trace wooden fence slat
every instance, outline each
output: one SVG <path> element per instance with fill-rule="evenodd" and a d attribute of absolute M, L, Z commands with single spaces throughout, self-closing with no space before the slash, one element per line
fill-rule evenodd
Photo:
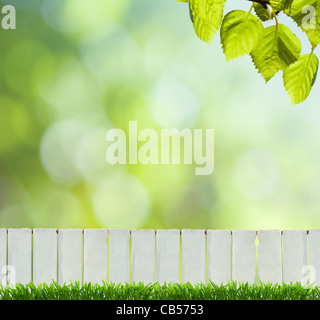
<path fill-rule="evenodd" d="M 7 282 L 6 281 L 6 267 L 7 263 L 6 259 L 7 253 L 7 230 L 3 228 L 1 228 L 0 231 L 0 282 L 5 286 Z"/>
<path fill-rule="evenodd" d="M 320 284 L 320 229 L 313 229 L 309 230 L 308 240 L 309 256 L 309 279 L 310 283 L 315 283 L 318 287 Z"/>
<path fill-rule="evenodd" d="M 181 282 L 184 283 L 189 282 L 192 284 L 201 283 L 199 282 L 205 283 L 205 243 L 206 239 L 204 230 L 196 230 L 186 229 L 182 230 L 181 241 Z"/>
<path fill-rule="evenodd" d="M 180 230 L 174 229 L 169 230 L 157 230 L 156 237 L 156 279 L 161 285 L 165 282 L 180 283 Z"/>
<path fill-rule="evenodd" d="M 208 230 L 207 233 L 207 280 L 210 280 L 219 285 L 223 283 L 231 282 L 231 230 Z"/>
<path fill-rule="evenodd" d="M 130 231 L 125 229 L 110 229 L 109 232 L 109 281 L 113 283 L 130 283 Z"/>
<path fill-rule="evenodd" d="M 282 283 L 282 253 L 281 234 L 281 230 L 259 230 L 257 234 L 259 240 L 258 251 L 258 261 L 259 279 L 263 282 L 278 283 Z"/>
<path fill-rule="evenodd" d="M 136 283 L 140 282 L 149 283 L 153 283 L 155 280 L 155 230 L 132 230 L 131 233 L 132 248 L 131 249 L 131 280 Z"/>
<path fill-rule="evenodd" d="M 67 283 L 78 281 L 82 282 L 82 229 L 59 229 L 58 232 L 58 283 L 62 285 L 62 284 Z"/>
<path fill-rule="evenodd" d="M 255 243 L 256 235 L 256 231 L 252 230 L 234 230 L 232 233 L 232 280 L 240 283 L 245 282 L 254 283 L 256 274 L 256 248 Z"/>
<path fill-rule="evenodd" d="M 200 230 L 188 229 L 180 231 L 176 229 L 160 230 L 127 230 L 85 229 L 62 229 L 58 230 L 54 229 L 11 229 L 0 228 L 0 280 L 4 285 L 7 280 L 10 285 L 17 283 L 27 284 L 32 281 L 36 284 L 43 283 L 49 284 L 53 280 L 57 280 L 61 284 L 77 281 L 83 282 L 101 283 L 108 280 L 114 283 L 138 282 L 153 283 L 155 280 L 161 284 L 172 282 L 206 283 L 206 279 L 218 284 L 226 283 L 231 280 L 254 283 L 257 275 L 262 282 L 277 283 L 301 282 L 305 284 L 308 280 L 320 286 L 320 248 L 320 229 L 302 230 L 261 230 L 236 230 L 232 232 L 228 230 Z M 257 249 L 255 241 L 257 237 L 259 241 Z M 7 268 L 9 275 L 4 274 Z M 258 275 L 256 269 L 258 260 Z"/>
<path fill-rule="evenodd" d="M 16 283 L 26 284 L 32 281 L 32 254 L 31 256 L 32 248 L 31 249 L 32 241 L 32 233 L 31 229 L 23 228 L 19 229 L 8 229 L 8 268 L 14 268 L 9 271 L 8 280 L 9 284 L 12 285 Z"/>
<path fill-rule="evenodd" d="M 283 282 L 287 284 L 291 282 L 293 283 L 302 281 L 304 276 L 303 273 L 307 265 L 307 230 L 283 230 Z"/>
<path fill-rule="evenodd" d="M 33 229 L 33 281 L 35 284 L 44 283 L 51 284 L 52 280 L 57 281 L 57 234 L 56 229 L 39 229 Z"/>
<path fill-rule="evenodd" d="M 90 282 L 94 284 L 102 284 L 102 281 L 107 281 L 108 269 L 108 247 L 107 242 L 108 234 L 108 230 L 102 229 L 85 229 L 84 232 L 84 282 Z"/>

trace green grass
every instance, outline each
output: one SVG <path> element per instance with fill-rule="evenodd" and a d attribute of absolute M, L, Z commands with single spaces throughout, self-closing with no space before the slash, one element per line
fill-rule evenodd
<path fill-rule="evenodd" d="M 253 284 L 240 284 L 232 283 L 220 286 L 210 283 L 206 285 L 202 284 L 193 285 L 189 284 L 166 284 L 162 286 L 155 284 L 143 285 L 142 283 L 134 284 L 112 284 L 94 285 L 89 283 L 81 286 L 78 282 L 68 285 L 59 285 L 53 282 L 49 285 L 44 284 L 36 285 L 32 283 L 25 285 L 18 284 L 13 287 L 9 287 L 5 288 L 0 285 L 0 300 L 319 300 L 320 296 L 320 287 L 312 286 L 304 287 L 299 283 L 289 285 L 283 284 L 279 285 L 263 284 L 259 285 Z"/>

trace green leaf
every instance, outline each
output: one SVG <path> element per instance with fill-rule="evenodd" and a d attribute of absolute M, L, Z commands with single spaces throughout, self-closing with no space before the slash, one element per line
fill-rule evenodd
<path fill-rule="evenodd" d="M 260 4 L 261 6 L 266 7 L 268 5 L 270 5 L 275 13 L 276 12 L 280 11 L 290 8 L 291 4 L 292 4 L 293 0 L 249 0 L 256 3 L 255 4 L 261 3 Z M 267 8 L 263 8 L 265 9 Z"/>
<path fill-rule="evenodd" d="M 293 1 L 294 0 L 270 0 L 270 4 L 274 11 L 275 12 L 279 11 L 279 12 L 290 8 Z"/>
<path fill-rule="evenodd" d="M 294 63 L 284 69 L 283 76 L 284 85 L 290 97 L 293 104 L 297 104 L 303 102 L 307 98 L 316 79 L 319 63 L 317 56 L 313 53 L 309 54 L 305 54 L 301 55 L 299 59 Z"/>
<path fill-rule="evenodd" d="M 307 35 L 312 46 L 314 47 L 320 43 L 320 4 L 319 0 L 294 0 L 291 7 L 291 10 L 285 10 L 285 13 L 293 19 L 297 24 Z"/>
<path fill-rule="evenodd" d="M 255 66 L 267 82 L 279 71 L 293 63 L 299 58 L 301 51 L 301 42 L 291 31 L 287 26 L 280 24 L 277 26 L 273 26 L 265 28 L 261 38 L 256 48 L 252 51 L 251 56 Z"/>
<path fill-rule="evenodd" d="M 190 0 L 189 5 L 193 23 L 195 31 L 198 37 L 204 41 L 210 43 L 212 40 L 214 35 L 221 25 L 223 14 L 224 5 L 226 0 Z"/>
<path fill-rule="evenodd" d="M 283 2 L 283 6 L 282 10 L 288 10 L 290 13 L 292 5 L 292 4 L 294 0 L 286 0 L 284 1 Z"/>
<path fill-rule="evenodd" d="M 263 32 L 263 26 L 259 19 L 250 13 L 240 10 L 236 10 L 230 12 L 224 17 L 220 31 L 221 41 L 223 50 L 227 60 L 229 60 L 243 56 L 251 53 L 258 43 Z"/>
<path fill-rule="evenodd" d="M 253 5 L 254 9 L 255 12 L 257 16 L 258 16 L 260 20 L 264 22 L 270 20 L 270 19 L 269 15 L 267 11 L 262 5 L 258 3 L 254 3 Z"/>
<path fill-rule="evenodd" d="M 277 13 L 286 10 L 290 11 L 291 5 L 293 1 L 294 0 L 271 0 L 264 3 L 268 4 L 270 1 L 270 5 L 274 13 Z M 262 4 L 254 2 L 253 6 L 256 14 L 259 18 L 260 20 L 264 22 L 275 18 L 272 16 L 270 17 L 268 12 L 262 5 Z"/>

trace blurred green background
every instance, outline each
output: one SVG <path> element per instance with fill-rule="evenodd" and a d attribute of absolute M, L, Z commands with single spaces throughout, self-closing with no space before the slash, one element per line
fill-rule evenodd
<path fill-rule="evenodd" d="M 320 93 L 318 80 L 305 103 L 292 107 L 282 84 L 281 72 L 266 85 L 248 56 L 228 63 L 224 58 L 217 33 L 211 46 L 196 38 L 189 16 L 187 4 L 168 0 L 157 1 L 143 0 L 10 0 L 0 1 L 0 5 L 13 4 L 17 11 L 17 30 L 0 30 L 0 227 L 107 228 L 193 228 L 218 229 L 320 228 Z M 215 170 L 210 176 L 195 176 L 195 165 L 109 165 L 104 158 L 108 144 L 105 139 L 108 130 L 115 127 L 128 131 L 128 120 L 137 120 L 139 129 L 152 128 L 158 131 L 162 128 L 215 128 Z M 226 11 L 236 7 L 248 10 L 251 4 L 244 0 L 234 1 L 228 0 Z M 306 38 L 297 28 L 293 29 L 303 41 L 304 51 L 310 51 Z M 280 15 L 279 22 L 287 20 Z"/>

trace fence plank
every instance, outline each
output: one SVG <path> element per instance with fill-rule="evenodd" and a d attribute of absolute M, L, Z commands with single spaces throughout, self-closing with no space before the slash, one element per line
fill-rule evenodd
<path fill-rule="evenodd" d="M 62 285 L 62 284 L 77 281 L 82 281 L 82 229 L 59 229 L 58 232 L 58 283 Z"/>
<path fill-rule="evenodd" d="M 108 247 L 107 242 L 108 234 L 108 230 L 102 229 L 85 229 L 84 232 L 84 282 L 90 282 L 94 284 L 102 284 L 102 281 L 107 281 L 108 269 Z"/>
<path fill-rule="evenodd" d="M 33 232 L 33 282 L 36 284 L 40 283 L 44 283 L 51 284 L 52 280 L 57 281 L 57 234 L 56 229 L 34 229 Z"/>
<path fill-rule="evenodd" d="M 190 282 L 191 284 L 200 283 L 200 282 L 205 283 L 205 230 L 194 230 L 186 229 L 182 230 L 181 243 L 181 282 L 183 283 Z"/>
<path fill-rule="evenodd" d="M 1 228 L 0 231 L 0 279 L 1 283 L 5 286 L 7 284 L 6 279 L 6 267 L 7 263 L 6 259 L 7 253 L 7 230 L 3 228 Z"/>
<path fill-rule="evenodd" d="M 231 233 L 229 230 L 208 230 L 206 236 L 204 230 L 183 230 L 180 238 L 180 231 L 175 229 L 167 230 L 157 230 L 156 239 L 154 230 L 133 230 L 131 234 L 132 247 L 130 251 L 130 230 L 87 229 L 83 232 L 79 229 L 60 229 L 57 236 L 56 229 L 33 229 L 33 235 L 31 229 L 0 229 L 0 281 L 6 280 L 4 266 L 13 267 L 9 272 L 8 280 L 10 285 L 17 282 L 24 284 L 31 282 L 37 283 L 49 283 L 57 278 L 59 284 L 71 281 L 101 283 L 109 278 L 110 282 L 117 283 L 130 282 L 130 266 L 132 281 L 148 283 L 154 282 L 155 278 L 161 285 L 165 282 L 180 282 L 205 283 L 206 279 L 205 270 L 206 254 L 207 252 L 207 278 L 218 284 L 225 283 L 231 279 L 240 282 L 254 283 L 256 275 L 256 230 L 236 230 Z M 320 285 L 320 255 L 320 229 L 311 229 L 307 237 L 307 230 L 284 230 L 282 235 L 280 230 L 258 230 L 257 235 L 259 240 L 258 255 L 259 278 L 263 282 L 277 283 L 306 282 L 309 276 L 310 281 Z M 181 269 L 180 266 L 180 242 L 181 244 Z M 307 265 L 309 248 L 309 266 Z M 109 261 L 109 277 L 108 274 L 108 259 Z"/>
<path fill-rule="evenodd" d="M 8 267 L 13 267 L 12 273 L 9 276 L 8 282 L 11 284 L 17 283 L 26 284 L 32 281 L 32 257 L 31 253 L 32 237 L 32 233 L 31 229 L 24 228 L 20 229 L 8 229 Z"/>
<path fill-rule="evenodd" d="M 309 257 L 309 279 L 310 283 L 315 283 L 318 287 L 320 284 L 320 230 L 318 229 L 312 229 L 310 230 L 309 231 L 308 239 Z"/>
<path fill-rule="evenodd" d="M 284 230 L 283 233 L 283 282 L 288 284 L 290 283 L 301 282 L 303 279 L 303 271 L 307 265 L 307 230 Z"/>
<path fill-rule="evenodd" d="M 232 232 L 232 280 L 239 283 L 244 282 L 254 283 L 256 274 L 256 248 L 255 243 L 256 235 L 256 231 L 252 230 L 236 230 Z"/>
<path fill-rule="evenodd" d="M 173 229 L 171 230 L 157 230 L 156 237 L 156 279 L 161 285 L 165 282 L 180 283 L 180 230 Z"/>
<path fill-rule="evenodd" d="M 282 255 L 281 234 L 281 230 L 260 230 L 257 234 L 259 240 L 258 251 L 258 257 L 259 279 L 263 282 L 278 283 L 282 283 Z"/>
<path fill-rule="evenodd" d="M 115 283 L 130 283 L 130 231 L 125 229 L 110 229 L 109 232 L 109 281 Z"/>
<path fill-rule="evenodd" d="M 155 278 L 155 230 L 132 230 L 131 235 L 132 244 L 131 253 L 131 272 L 132 282 L 138 283 L 139 282 L 144 282 L 145 284 L 154 282 Z"/>
<path fill-rule="evenodd" d="M 231 230 L 208 230 L 207 233 L 207 279 L 213 281 L 214 283 L 219 285 L 223 283 L 226 283 L 231 280 Z"/>

